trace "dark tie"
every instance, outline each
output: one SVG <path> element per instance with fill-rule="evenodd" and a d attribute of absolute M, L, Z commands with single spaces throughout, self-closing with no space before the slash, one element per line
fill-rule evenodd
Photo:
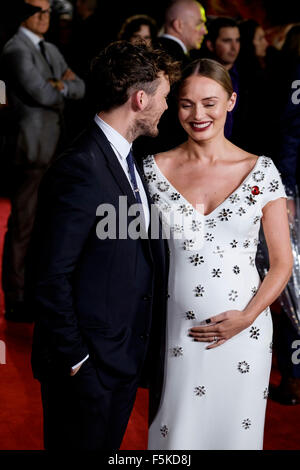
<path fill-rule="evenodd" d="M 132 152 L 130 151 L 126 159 L 127 159 L 128 169 L 129 169 L 130 177 L 134 191 L 135 197 L 138 203 L 142 204 L 141 198 L 139 193 L 139 189 L 137 183 L 134 168 L 134 162 Z"/>
<path fill-rule="evenodd" d="M 40 50 L 44 58 L 49 66 L 52 73 L 53 73 L 53 68 L 51 64 L 48 59 L 46 52 L 45 45 L 45 41 L 43 40 L 42 39 L 39 43 Z"/>

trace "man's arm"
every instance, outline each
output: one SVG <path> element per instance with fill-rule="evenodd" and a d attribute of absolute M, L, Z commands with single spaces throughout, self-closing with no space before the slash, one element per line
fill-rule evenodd
<path fill-rule="evenodd" d="M 70 372 L 72 367 L 85 359 L 89 352 L 79 328 L 75 307 L 75 300 L 73 280 L 78 263 L 88 237 L 94 225 L 97 201 L 94 171 L 89 165 L 89 158 L 85 155 L 75 155 L 62 158 L 56 162 L 46 175 L 45 179 L 42 183 L 34 233 L 32 243 L 32 255 L 34 270 L 30 287 L 37 316 L 36 320 L 50 339 L 51 350 L 59 364 L 66 372 Z"/>

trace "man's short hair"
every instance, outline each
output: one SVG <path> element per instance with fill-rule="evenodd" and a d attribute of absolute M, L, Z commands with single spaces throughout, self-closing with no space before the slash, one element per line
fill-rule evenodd
<path fill-rule="evenodd" d="M 233 27 L 239 28 L 238 24 L 234 19 L 227 17 L 218 17 L 208 21 L 207 25 L 208 33 L 206 37 L 206 40 L 210 40 L 214 45 L 219 35 L 221 27 L 222 28 L 235 28 Z"/>
<path fill-rule="evenodd" d="M 91 77 L 93 100 L 96 106 L 97 112 L 103 111 L 107 111 L 122 105 L 128 100 L 131 92 L 142 89 L 149 94 L 154 94 L 157 88 L 159 83 L 158 79 L 161 72 L 168 76 L 171 84 L 180 77 L 180 66 L 178 62 L 174 62 L 166 53 L 161 50 L 152 49 L 143 44 L 132 44 L 126 41 L 117 41 L 112 43 L 100 52 L 98 56 L 93 59 L 91 67 Z"/>

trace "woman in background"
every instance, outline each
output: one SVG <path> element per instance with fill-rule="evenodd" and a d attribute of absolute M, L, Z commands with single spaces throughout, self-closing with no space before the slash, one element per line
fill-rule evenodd
<path fill-rule="evenodd" d="M 157 28 L 156 21 L 151 17 L 147 15 L 135 15 L 126 19 L 122 26 L 120 31 L 118 35 L 118 40 L 126 40 L 133 43 L 143 40 L 150 46 L 154 43 L 157 36 Z"/>

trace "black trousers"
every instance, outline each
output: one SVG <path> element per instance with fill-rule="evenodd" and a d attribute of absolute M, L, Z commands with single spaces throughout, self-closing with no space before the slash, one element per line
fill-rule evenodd
<path fill-rule="evenodd" d="M 44 444 L 46 450 L 105 450 L 114 451 L 119 449 L 122 441 L 135 400 L 137 388 L 137 379 L 129 381 L 114 380 L 111 387 L 102 381 L 101 375 L 89 358 L 81 367 L 78 373 L 74 376 L 57 376 L 41 383 L 41 388 L 44 416 Z"/>

